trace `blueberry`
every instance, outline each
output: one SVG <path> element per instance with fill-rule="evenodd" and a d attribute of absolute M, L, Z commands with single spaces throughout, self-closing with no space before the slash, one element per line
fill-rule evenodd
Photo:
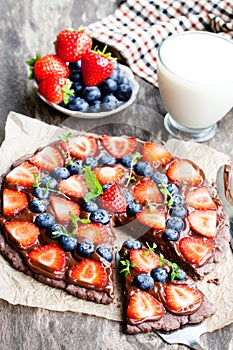
<path fill-rule="evenodd" d="M 44 213 L 46 210 L 48 206 L 48 202 L 42 199 L 41 199 L 36 198 L 32 200 L 29 204 L 29 208 L 32 212 L 37 213 Z"/>
<path fill-rule="evenodd" d="M 103 209 L 99 209 L 93 212 L 91 212 L 90 217 L 89 219 L 93 222 L 97 222 L 105 225 L 109 223 L 110 219 L 109 215 L 107 211 Z"/>
<path fill-rule="evenodd" d="M 71 175 L 79 174 L 82 169 L 82 161 L 78 160 L 76 160 L 71 163 L 72 164 L 67 165 L 67 169 L 68 169 Z"/>
<path fill-rule="evenodd" d="M 170 214 L 173 218 L 175 216 L 181 218 L 185 218 L 187 215 L 187 210 L 182 206 L 178 205 L 173 207 L 172 206 Z"/>
<path fill-rule="evenodd" d="M 104 184 L 102 187 L 103 191 L 104 191 L 111 187 L 113 185 L 109 184 Z"/>
<path fill-rule="evenodd" d="M 142 208 L 140 204 L 135 202 L 131 202 L 127 205 L 126 212 L 128 216 L 134 216 L 139 212 L 143 209 Z"/>
<path fill-rule="evenodd" d="M 145 176 L 149 176 L 153 174 L 153 169 L 152 165 L 148 162 L 144 161 L 139 161 L 135 164 L 134 169 L 135 173 L 138 175 Z"/>
<path fill-rule="evenodd" d="M 58 183 L 57 182 L 55 178 L 51 176 L 44 176 L 46 177 L 42 177 L 40 186 L 43 188 L 47 188 L 48 187 L 50 189 L 55 190 L 57 186 Z"/>
<path fill-rule="evenodd" d="M 160 184 L 167 185 L 168 183 L 168 178 L 165 174 L 158 172 L 157 172 L 153 174 L 151 178 L 156 184 Z"/>
<path fill-rule="evenodd" d="M 101 157 L 99 159 L 99 163 L 105 165 L 114 165 L 116 162 L 116 158 L 108 153 L 104 152 L 106 153 L 101 154 Z"/>
<path fill-rule="evenodd" d="M 113 254 L 111 248 L 106 246 L 99 246 L 96 251 L 100 256 L 110 262 L 113 260 Z"/>
<path fill-rule="evenodd" d="M 184 223 L 182 219 L 178 217 L 171 217 L 167 220 L 166 224 L 166 228 L 171 228 L 179 232 L 180 231 L 182 231 L 184 227 Z"/>
<path fill-rule="evenodd" d="M 83 161 L 83 165 L 88 166 L 90 166 L 92 169 L 97 167 L 98 165 L 98 160 L 95 158 L 91 156 L 89 156 Z"/>
<path fill-rule="evenodd" d="M 130 84 L 129 79 L 126 75 L 122 74 L 119 74 L 118 79 L 118 84 L 124 84 L 129 85 Z"/>
<path fill-rule="evenodd" d="M 53 170 L 52 175 L 55 179 L 59 181 L 62 180 L 67 179 L 70 175 L 70 174 L 69 170 L 65 167 L 57 167 Z"/>
<path fill-rule="evenodd" d="M 174 184 L 168 184 L 167 187 L 167 189 L 170 193 L 172 195 L 178 194 L 179 190 L 177 186 Z"/>
<path fill-rule="evenodd" d="M 114 93 L 117 98 L 119 101 L 123 101 L 125 102 L 129 100 L 132 94 L 132 87 L 128 84 L 119 84 L 118 89 L 118 90 L 114 92 L 116 93 Z"/>
<path fill-rule="evenodd" d="M 98 206 L 97 203 L 90 201 L 90 202 L 82 204 L 82 209 L 87 212 L 92 212 L 98 210 Z"/>
<path fill-rule="evenodd" d="M 123 244 L 124 247 L 128 249 L 141 249 L 142 247 L 142 246 L 141 242 L 135 239 L 131 238 L 130 238 L 126 240 Z"/>
<path fill-rule="evenodd" d="M 83 113 L 87 112 L 87 111 L 89 107 L 89 105 L 87 101 L 79 97 L 76 97 L 76 98 L 69 102 L 68 106 L 70 110 L 75 111 L 83 112 Z"/>
<path fill-rule="evenodd" d="M 176 272 L 176 274 L 180 275 L 178 276 L 177 277 L 176 275 L 175 280 L 182 280 L 186 279 L 186 274 L 182 269 L 178 269 Z"/>
<path fill-rule="evenodd" d="M 76 97 L 82 90 L 83 90 L 84 86 L 82 82 L 80 81 L 76 82 L 75 81 L 72 85 L 73 90 L 74 89 Z"/>
<path fill-rule="evenodd" d="M 39 199 L 49 199 L 50 195 L 50 194 L 49 190 L 48 190 L 44 188 L 38 187 L 34 189 L 32 193 L 33 196 L 38 198 Z"/>
<path fill-rule="evenodd" d="M 81 70 L 81 59 L 79 60 L 74 62 L 70 62 L 69 65 L 69 67 L 70 71 L 75 70 Z"/>
<path fill-rule="evenodd" d="M 180 205 L 178 206 L 182 206 L 184 204 L 184 200 L 182 196 L 178 194 L 176 194 L 172 196 L 173 201 L 172 205 L 175 206 Z"/>
<path fill-rule="evenodd" d="M 48 232 L 50 238 L 55 239 L 59 237 L 59 236 L 63 234 L 64 230 L 64 227 L 61 225 L 56 223 L 54 224 L 48 228 L 47 232 Z"/>
<path fill-rule="evenodd" d="M 75 237 L 70 236 L 66 235 L 60 235 L 57 239 L 57 241 L 60 246 L 64 251 L 68 252 L 72 251 L 76 248 L 77 244 L 77 238 Z"/>
<path fill-rule="evenodd" d="M 177 231 L 175 229 L 171 228 L 168 228 L 163 232 L 162 237 L 164 240 L 175 241 L 177 241 L 179 239 L 179 235 Z"/>
<path fill-rule="evenodd" d="M 128 155 L 123 157 L 119 160 L 122 165 L 128 168 L 131 168 L 132 161 L 132 157 Z"/>
<path fill-rule="evenodd" d="M 93 254 L 95 250 L 95 247 L 93 243 L 89 241 L 83 241 L 79 243 L 78 242 L 76 250 L 79 256 L 83 257 L 87 257 Z"/>
<path fill-rule="evenodd" d="M 137 287 L 143 290 L 144 290 L 148 291 L 154 287 L 154 280 L 150 275 L 143 273 L 136 275 L 133 281 L 133 284 Z"/>
<path fill-rule="evenodd" d="M 95 100 L 99 100 L 101 97 L 101 93 L 100 89 L 96 86 L 88 86 L 84 88 L 83 93 L 83 97 L 89 102 L 93 102 Z"/>
<path fill-rule="evenodd" d="M 120 67 L 118 63 L 116 62 L 114 62 L 114 69 L 112 73 L 109 78 L 114 80 L 117 81 L 118 81 L 118 79 L 120 72 Z"/>
<path fill-rule="evenodd" d="M 168 273 L 166 269 L 165 268 L 157 267 L 159 268 L 154 268 L 151 272 L 151 276 L 154 280 L 154 281 L 162 283 L 166 283 L 168 279 Z"/>
<path fill-rule="evenodd" d="M 133 202 L 134 198 L 132 194 L 124 188 L 123 187 L 124 196 L 125 194 L 126 203 L 130 203 Z"/>
<path fill-rule="evenodd" d="M 92 105 L 90 105 L 88 112 L 94 113 L 98 113 L 101 112 L 102 107 L 100 106 L 102 106 L 102 102 L 100 100 L 96 100 L 94 101 L 93 101 Z"/>
<path fill-rule="evenodd" d="M 82 75 L 80 70 L 73 70 L 70 74 L 69 79 L 73 82 L 78 82 L 82 80 Z"/>
<path fill-rule="evenodd" d="M 112 94 L 107 94 L 103 99 L 103 107 L 105 111 L 109 111 L 117 108 L 119 103 L 118 99 Z"/>
<path fill-rule="evenodd" d="M 42 213 L 37 216 L 36 215 L 35 222 L 36 226 L 38 226 L 40 228 L 48 228 L 52 226 L 55 222 L 55 219 L 53 215 L 49 213 Z"/>
<path fill-rule="evenodd" d="M 104 95 L 108 94 L 117 90 L 118 86 L 117 82 L 113 79 L 109 78 L 107 79 L 100 84 L 99 87 L 103 95 Z"/>

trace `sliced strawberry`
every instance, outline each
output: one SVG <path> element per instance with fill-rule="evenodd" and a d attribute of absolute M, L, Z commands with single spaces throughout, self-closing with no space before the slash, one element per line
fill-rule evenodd
<path fill-rule="evenodd" d="M 147 161 L 153 165 L 153 166 L 164 165 L 168 163 L 172 160 L 172 156 L 170 152 L 164 147 L 155 143 L 150 142 L 146 142 L 142 147 L 142 152 L 143 158 L 146 162 Z"/>
<path fill-rule="evenodd" d="M 35 175 L 38 175 L 38 169 L 27 161 L 25 161 L 10 171 L 6 177 L 7 181 L 16 185 L 27 187 L 31 187 L 33 185 L 31 184 L 35 182 Z"/>
<path fill-rule="evenodd" d="M 94 155 L 95 152 L 97 148 L 97 144 L 96 140 L 93 136 L 89 135 L 82 135 L 77 138 L 70 148 L 70 155 L 74 157 L 76 157 L 80 159 L 85 159 L 86 157 Z"/>
<path fill-rule="evenodd" d="M 30 162 L 31 162 L 36 165 L 39 169 L 49 171 L 51 172 L 54 168 L 63 166 L 64 162 L 61 154 L 58 149 L 55 148 L 50 146 L 48 146 L 43 149 L 35 154 L 34 156 L 30 158 Z"/>
<path fill-rule="evenodd" d="M 149 293 L 147 292 L 138 290 L 133 293 L 130 297 L 129 304 L 128 303 L 127 313 L 128 317 L 135 319 L 143 319 L 152 317 L 155 318 L 160 319 L 164 313 L 164 309 L 162 304 Z"/>
<path fill-rule="evenodd" d="M 106 210 L 110 212 L 117 213 L 122 213 L 126 212 L 126 207 L 127 205 L 123 190 L 119 185 L 115 184 L 114 184 L 107 189 L 106 189 L 102 195 L 98 198 L 98 202 L 99 206 Z"/>
<path fill-rule="evenodd" d="M 59 222 L 67 222 L 71 221 L 70 213 L 71 213 L 75 216 L 79 216 L 80 214 L 80 208 L 78 204 L 74 202 L 67 199 L 56 196 L 51 196 L 50 198 L 50 202 L 55 214 L 56 218 Z"/>
<path fill-rule="evenodd" d="M 181 284 L 167 284 L 165 287 L 165 299 L 167 304 L 169 308 L 175 311 L 180 311 L 190 307 L 194 308 L 199 306 L 202 303 L 203 297 L 201 293 L 198 289 L 195 289 L 187 285 Z"/>
<path fill-rule="evenodd" d="M 40 232 L 37 226 L 31 222 L 25 221 L 12 221 L 10 222 L 6 222 L 5 224 L 5 228 L 8 233 L 23 247 L 28 247 L 35 243 L 40 233 Z"/>
<path fill-rule="evenodd" d="M 150 251 L 146 249 L 134 249 L 130 250 L 130 262 L 131 264 L 135 264 L 134 269 L 139 272 L 145 273 L 150 272 L 153 268 L 160 267 L 160 260 L 158 256 L 155 253 Z"/>
<path fill-rule="evenodd" d="M 105 243 L 108 239 L 109 235 L 108 233 L 108 229 L 103 224 L 99 223 L 91 222 L 93 223 L 81 224 L 78 227 L 78 229 L 76 235 L 77 237 L 81 237 L 88 240 L 92 241 L 96 245 Z"/>
<path fill-rule="evenodd" d="M 198 185 L 201 181 L 202 180 L 201 173 L 199 168 L 194 166 L 189 160 L 185 159 L 176 159 L 172 161 L 167 170 L 167 175 L 171 181 L 178 182 L 184 182 L 189 183 L 194 185 Z"/>
<path fill-rule="evenodd" d="M 83 198 L 88 191 L 88 188 L 84 180 L 81 176 L 77 175 L 73 175 L 66 179 L 61 181 L 58 185 L 58 189 L 63 193 L 68 196 L 76 198 Z"/>
<path fill-rule="evenodd" d="M 196 209 L 211 209 L 215 210 L 216 208 L 216 206 L 208 191 L 206 187 L 199 187 L 189 192 L 187 196 L 186 195 L 186 200 L 187 204 L 195 208 Z"/>
<path fill-rule="evenodd" d="M 114 136 L 102 135 L 100 140 L 104 148 L 112 155 L 116 158 L 118 159 L 124 157 L 122 156 L 130 155 L 135 149 L 137 145 L 137 143 L 136 138 L 128 137 L 118 137 Z"/>
<path fill-rule="evenodd" d="M 182 254 L 184 255 L 185 259 L 194 264 L 199 264 L 201 265 L 211 254 L 213 250 L 214 245 L 213 241 L 212 241 L 205 239 L 193 237 L 183 237 L 179 242 L 179 246 Z"/>
<path fill-rule="evenodd" d="M 136 218 L 137 218 L 139 222 L 156 230 L 165 230 L 166 225 L 165 213 L 164 209 L 158 208 L 156 208 L 152 206 L 153 207 L 147 208 L 146 208 L 142 210 L 136 214 Z"/>
<path fill-rule="evenodd" d="M 197 233 L 201 235 L 210 239 L 212 239 L 215 237 L 216 233 L 217 215 L 216 211 L 210 210 L 198 210 L 193 212 L 188 215 L 188 220 L 192 229 Z"/>
<path fill-rule="evenodd" d="M 49 245 L 42 246 L 33 250 L 29 252 L 28 256 L 29 260 L 31 260 L 48 268 L 55 271 L 58 271 L 62 270 L 65 265 L 65 254 L 63 250 L 56 244 L 47 244 Z"/>
<path fill-rule="evenodd" d="M 18 214 L 24 210 L 28 205 L 27 195 L 26 194 L 22 192 L 18 192 L 17 190 L 11 190 L 7 188 L 3 190 L 3 214 L 8 216 L 9 215 L 14 215 Z"/>
<path fill-rule="evenodd" d="M 142 204 L 155 203 L 160 203 L 164 200 L 163 199 L 162 195 L 159 189 L 153 180 L 148 180 L 144 179 L 143 181 L 137 183 L 133 189 L 133 194 L 135 198 L 135 200 Z"/>
<path fill-rule="evenodd" d="M 78 281 L 79 282 L 89 283 L 90 284 L 98 287 L 102 287 L 106 285 L 108 281 L 108 278 L 107 273 L 102 263 L 101 262 L 89 259 L 84 259 L 76 265 L 70 270 L 70 275 L 73 279 Z"/>
<path fill-rule="evenodd" d="M 108 184 L 112 184 L 116 183 L 120 181 L 124 175 L 125 172 L 123 168 L 119 166 L 119 167 L 104 166 L 104 167 L 97 168 L 93 169 L 94 172 L 98 180 L 101 185 Z"/>

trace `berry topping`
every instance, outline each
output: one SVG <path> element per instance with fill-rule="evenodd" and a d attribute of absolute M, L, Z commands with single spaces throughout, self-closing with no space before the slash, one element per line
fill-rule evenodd
<path fill-rule="evenodd" d="M 162 146 L 155 143 L 149 142 L 147 142 L 143 145 L 142 150 L 143 158 L 144 160 L 149 162 L 150 163 L 154 166 L 163 165 L 168 163 L 172 160 L 172 156 L 171 153 Z"/>
<path fill-rule="evenodd" d="M 56 196 L 51 196 L 50 202 L 55 215 L 57 221 L 62 222 L 67 222 L 71 221 L 70 213 L 77 217 L 80 215 L 80 208 L 78 204 L 74 202 L 67 199 Z"/>
<path fill-rule="evenodd" d="M 54 177 L 48 175 L 44 175 L 46 176 L 41 177 L 40 181 L 41 183 L 40 182 L 40 187 L 47 189 L 45 190 L 49 189 L 54 190 L 58 187 L 57 186 L 58 183 Z"/>
<path fill-rule="evenodd" d="M 136 139 L 131 137 L 118 137 L 114 136 L 102 135 L 101 138 L 101 142 L 104 148 L 113 156 L 118 159 L 131 154 L 135 150 L 137 143 Z"/>
<path fill-rule="evenodd" d="M 81 135 L 83 136 L 79 136 L 78 138 L 73 144 L 70 149 L 70 155 L 76 157 L 80 159 L 85 159 L 86 157 L 94 155 L 95 151 L 96 151 L 97 145 L 96 141 L 94 137 L 90 135 Z"/>
<path fill-rule="evenodd" d="M 101 262 L 89 259 L 84 259 L 75 266 L 70 270 L 70 274 L 71 278 L 80 282 L 88 283 L 88 284 L 99 287 L 102 287 L 106 285 L 108 281 L 108 277 L 104 267 Z"/>
<path fill-rule="evenodd" d="M 95 244 L 101 244 L 105 243 L 108 239 L 108 232 L 107 227 L 99 223 L 93 222 L 92 223 L 82 224 L 81 223 L 78 227 L 78 230 L 76 234 L 77 237 L 81 237 L 85 239 L 85 240 L 89 240 Z"/>
<path fill-rule="evenodd" d="M 96 251 L 101 257 L 110 262 L 113 260 L 113 254 L 111 248 L 107 246 L 101 245 L 103 246 L 99 246 L 96 250 Z"/>
<path fill-rule="evenodd" d="M 80 160 L 75 160 L 70 163 L 72 164 L 67 165 L 67 169 L 68 169 L 71 175 L 75 175 L 80 174 L 82 167 L 82 161 Z"/>
<path fill-rule="evenodd" d="M 155 317 L 159 320 L 161 318 L 164 312 L 164 309 L 161 303 L 158 302 L 152 295 L 147 292 L 143 291 L 136 291 L 130 296 L 129 305 L 128 303 L 127 313 L 128 317 L 135 319 L 142 319 L 150 317 Z"/>
<path fill-rule="evenodd" d="M 133 249 L 131 250 L 130 251 L 130 259 L 131 267 L 133 263 L 134 265 L 134 269 L 139 272 L 145 273 L 150 272 L 153 268 L 158 267 L 160 266 L 160 262 L 158 256 L 152 252 L 146 249 Z"/>
<path fill-rule="evenodd" d="M 122 213 L 126 212 L 126 205 L 127 205 L 123 190 L 119 185 L 115 184 L 114 184 L 107 189 L 106 189 L 102 195 L 98 198 L 98 202 L 99 206 L 106 210 L 110 212 L 117 213 Z"/>
<path fill-rule="evenodd" d="M 212 241 L 205 239 L 193 237 L 183 237 L 179 242 L 180 249 L 185 258 L 185 259 L 194 264 L 200 265 L 204 262 L 210 257 L 213 250 L 214 245 L 213 241 Z"/>
<path fill-rule="evenodd" d="M 99 209 L 97 210 L 96 210 L 92 212 L 91 212 L 90 216 L 90 220 L 93 222 L 100 223 L 104 225 L 108 224 L 110 220 L 110 219 L 109 215 L 107 211 L 103 209 Z"/>
<path fill-rule="evenodd" d="M 96 168 L 93 170 L 98 180 L 101 185 L 108 184 L 113 184 L 119 182 L 123 177 L 125 173 L 124 169 L 122 167 L 118 167 L 104 166 L 105 167 Z"/>
<path fill-rule="evenodd" d="M 38 187 L 34 189 L 32 193 L 33 196 L 39 199 L 49 199 L 50 195 L 50 194 L 49 190 L 45 188 Z"/>
<path fill-rule="evenodd" d="M 91 50 L 92 44 L 92 40 L 91 36 L 82 29 L 78 30 L 68 29 L 63 29 L 58 35 L 55 44 L 55 49 L 58 56 L 63 60 L 67 62 L 74 62 L 80 60 L 85 54 Z"/>
<path fill-rule="evenodd" d="M 52 270 L 57 271 L 61 271 L 65 265 L 65 255 L 63 250 L 56 244 L 49 244 L 44 246 L 43 246 L 30 251 L 28 255 L 29 259 L 46 267 Z"/>
<path fill-rule="evenodd" d="M 83 166 L 90 166 L 92 169 L 97 167 L 98 165 L 98 160 L 95 158 L 91 156 L 88 156 L 83 162 Z"/>
<path fill-rule="evenodd" d="M 65 235 L 61 234 L 57 239 L 57 241 L 59 245 L 64 251 L 69 252 L 73 251 L 76 248 L 77 244 L 77 239 L 78 238 L 67 235 Z"/>
<path fill-rule="evenodd" d="M 198 210 L 193 212 L 188 215 L 188 220 L 192 229 L 193 230 L 200 235 L 209 238 L 209 239 L 213 239 L 215 237 L 216 233 L 217 214 L 216 211 L 210 210 Z"/>
<path fill-rule="evenodd" d="M 116 162 L 116 158 L 108 153 L 106 151 L 104 154 L 103 152 L 99 160 L 99 163 L 105 165 L 114 165 Z"/>
<path fill-rule="evenodd" d="M 63 166 L 63 159 L 59 150 L 53 147 L 49 146 L 47 146 L 42 150 L 37 153 L 32 157 L 30 158 L 30 162 L 31 162 L 39 168 L 39 169 L 48 171 L 52 171 L 55 167 L 59 167 Z"/>
<path fill-rule="evenodd" d="M 123 244 L 123 248 L 124 247 L 128 249 L 141 249 L 142 247 L 142 246 L 141 242 L 135 239 L 131 238 L 127 239 Z"/>
<path fill-rule="evenodd" d="M 177 284 L 169 284 L 165 286 L 165 299 L 168 306 L 171 310 L 176 311 L 176 312 L 181 311 L 190 307 L 193 309 L 194 307 L 198 308 L 199 307 L 201 303 L 203 298 L 201 293 L 196 289 L 192 288 L 187 285 Z"/>
<path fill-rule="evenodd" d="M 140 289 L 143 290 L 148 291 L 154 287 L 154 282 L 153 278 L 150 275 L 143 273 L 136 275 L 133 281 L 133 285 L 134 285 Z"/>
<path fill-rule="evenodd" d="M 138 161 L 134 166 L 134 170 L 137 175 L 144 176 L 151 176 L 153 173 L 153 169 L 152 165 L 148 162 L 142 161 Z"/>
<path fill-rule="evenodd" d="M 184 227 L 184 223 L 182 219 L 178 217 L 171 217 L 167 220 L 166 225 L 166 227 L 169 228 L 176 230 L 177 232 L 182 231 Z"/>
<path fill-rule="evenodd" d="M 177 231 L 178 230 L 176 230 L 172 228 L 168 228 L 163 232 L 162 237 L 165 240 L 174 241 L 178 241 L 179 237 L 179 235 Z"/>
<path fill-rule="evenodd" d="M 32 223 L 27 221 L 12 221 L 10 222 L 6 222 L 5 224 L 5 228 L 8 233 L 23 247 L 28 247 L 35 243 L 38 237 L 40 232 L 38 228 Z"/>
<path fill-rule="evenodd" d="M 158 172 L 154 173 L 151 177 L 151 178 L 155 183 L 159 185 L 160 184 L 167 185 L 168 183 L 168 179 L 166 175 L 162 173 Z"/>
<path fill-rule="evenodd" d="M 197 168 L 193 166 L 193 164 L 189 161 L 185 159 L 176 159 L 172 161 L 167 170 L 167 174 L 168 178 L 172 181 L 189 183 L 194 185 L 198 185 L 201 182 L 202 178 L 200 173 L 200 169 Z"/>
<path fill-rule="evenodd" d="M 131 202 L 127 205 L 126 212 L 129 217 L 130 217 L 134 216 L 143 209 L 142 208 L 142 207 L 140 203 Z"/>
<path fill-rule="evenodd" d="M 77 246 L 76 250 L 79 256 L 83 257 L 87 257 L 91 256 L 94 252 L 95 251 L 95 247 L 93 243 L 87 240 L 86 240 L 77 244 Z"/>
<path fill-rule="evenodd" d="M 187 211 L 183 206 L 179 205 L 172 207 L 170 213 L 171 216 L 174 217 L 185 218 L 187 215 Z"/>
<path fill-rule="evenodd" d="M 151 272 L 151 275 L 154 280 L 154 281 L 162 283 L 166 283 L 168 279 L 168 273 L 166 269 L 161 267 L 156 267 L 158 268 L 154 268 Z"/>
<path fill-rule="evenodd" d="M 46 228 L 46 229 L 53 225 L 55 223 L 55 219 L 53 215 L 49 213 L 42 213 L 37 216 L 36 215 L 35 222 L 36 226 L 40 228 Z"/>
<path fill-rule="evenodd" d="M 172 206 L 182 206 L 184 204 L 184 200 L 182 196 L 178 194 L 173 194 L 171 198 L 172 198 Z"/>
<path fill-rule="evenodd" d="M 82 206 L 82 210 L 86 211 L 87 212 L 96 212 L 94 211 L 98 210 L 98 206 L 97 203 L 91 201 L 87 203 L 83 203 Z"/>
<path fill-rule="evenodd" d="M 68 178 L 64 180 L 63 180 L 59 183 L 58 188 L 61 192 L 68 196 L 76 198 L 82 198 L 88 193 L 88 189 L 83 178 L 78 175 L 73 175 Z"/>
<path fill-rule="evenodd" d="M 150 208 L 146 208 L 142 210 L 138 213 L 136 215 L 137 220 L 144 225 L 155 229 L 156 230 L 164 230 L 165 228 L 165 213 L 164 209 L 160 208 L 157 208 L 153 206 L 148 207 Z"/>
<path fill-rule="evenodd" d="M 161 203 L 163 200 L 163 198 L 160 191 L 157 186 L 154 182 L 153 180 L 146 180 L 146 179 L 142 181 L 137 183 L 133 189 L 133 194 L 135 198 L 135 200 L 142 204 L 155 203 Z"/>
<path fill-rule="evenodd" d="M 65 167 L 56 167 L 52 172 L 52 176 L 58 181 L 66 179 L 70 176 L 70 174 L 69 170 Z"/>
<path fill-rule="evenodd" d="M 25 161 L 18 166 L 11 170 L 6 177 L 7 181 L 16 185 L 27 187 L 31 187 L 35 180 L 35 176 L 39 175 L 38 174 L 38 169 L 27 161 Z"/>
<path fill-rule="evenodd" d="M 5 188 L 3 191 L 3 214 L 8 216 L 9 215 L 16 215 L 23 211 L 28 205 L 28 202 L 27 197 L 25 193 L 16 191 L 17 190 L 12 190 Z"/>
<path fill-rule="evenodd" d="M 206 187 L 200 187 L 198 188 L 193 190 L 189 192 L 186 198 L 186 200 L 188 204 L 196 209 L 211 209 L 215 210 L 216 208 L 216 206 L 209 193 Z"/>
<path fill-rule="evenodd" d="M 45 200 L 36 198 L 32 200 L 29 204 L 29 208 L 32 212 L 37 213 L 41 213 L 45 212 L 48 206 L 48 202 Z"/>
<path fill-rule="evenodd" d="M 186 274 L 183 270 L 179 269 L 177 269 L 176 274 L 174 277 L 174 280 L 185 280 L 186 278 Z"/>

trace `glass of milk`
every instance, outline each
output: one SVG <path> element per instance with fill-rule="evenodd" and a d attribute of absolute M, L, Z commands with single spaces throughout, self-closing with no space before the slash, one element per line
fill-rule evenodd
<path fill-rule="evenodd" d="M 168 112 L 164 119 L 165 126 L 169 133 L 178 138 L 187 139 L 192 139 L 197 142 L 202 142 L 211 138 L 215 135 L 217 128 L 217 122 L 227 114 L 231 109 L 233 105 L 233 42 L 218 35 L 207 32 L 197 31 L 189 31 L 179 34 L 173 35 L 164 40 L 160 46 L 158 52 L 157 69 L 159 90 L 166 109 Z"/>

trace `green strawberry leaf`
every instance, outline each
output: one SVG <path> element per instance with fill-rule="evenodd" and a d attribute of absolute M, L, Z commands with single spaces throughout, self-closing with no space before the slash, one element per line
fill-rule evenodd
<path fill-rule="evenodd" d="M 69 79 L 67 79 L 65 85 L 62 86 L 62 89 L 64 96 L 63 98 L 64 104 L 68 104 L 70 99 L 70 96 L 74 96 L 75 92 L 74 89 L 71 89 L 72 83 Z"/>

